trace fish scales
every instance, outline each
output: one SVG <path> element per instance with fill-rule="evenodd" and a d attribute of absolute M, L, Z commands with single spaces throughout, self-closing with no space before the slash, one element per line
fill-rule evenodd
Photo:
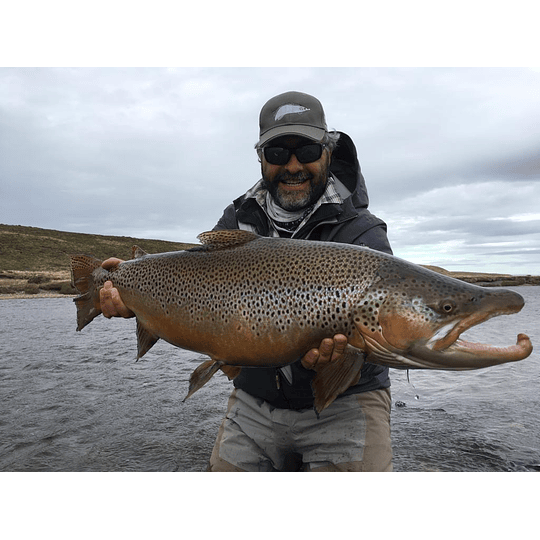
<path fill-rule="evenodd" d="M 232 377 L 242 368 L 284 366 L 297 360 L 312 348 L 318 347 L 322 339 L 339 333 L 347 336 L 348 344 L 344 353 L 336 362 L 317 366 L 313 384 L 316 411 L 322 410 L 359 378 L 364 358 L 369 362 L 392 367 L 459 370 L 480 368 L 524 359 L 532 353 L 532 344 L 526 334 L 518 334 L 516 345 L 501 347 L 466 342 L 459 337 L 469 328 L 498 315 L 516 313 L 522 309 L 525 300 L 518 294 L 508 290 L 490 290 L 439 274 L 393 256 L 363 247 L 334 243 L 260 237 L 253 233 L 237 230 L 202 233 L 199 237 L 204 245 L 182 252 L 148 255 L 134 248 L 134 259 L 123 262 L 109 271 L 102 269 L 100 261 L 84 255 L 72 256 L 72 281 L 82 295 L 76 298 L 78 331 L 100 314 L 99 290 L 108 279 L 117 288 L 125 305 L 135 313 L 137 320 L 138 358 L 143 356 L 160 337 L 176 346 L 206 354 L 211 357 L 192 373 L 188 396 L 205 384 L 219 368 Z"/>
<path fill-rule="evenodd" d="M 296 359 L 310 348 L 320 345 L 321 339 L 340 333 L 351 336 L 354 316 L 358 314 L 354 307 L 369 284 L 369 277 L 379 261 L 368 251 L 352 251 L 338 244 L 331 245 L 331 252 L 326 246 L 303 242 L 301 251 L 295 243 L 272 242 L 251 242 L 231 250 L 224 249 L 209 253 L 204 251 L 184 252 L 145 257 L 124 263 L 113 275 L 104 275 L 102 279 L 111 279 L 126 304 L 136 311 L 144 309 L 145 314 L 139 317 L 144 326 L 157 336 L 167 339 L 162 330 L 163 322 L 152 322 L 164 317 L 174 319 L 179 328 L 172 339 L 187 348 L 242 365 L 283 365 L 283 358 Z M 375 317 L 364 308 L 360 316 L 373 323 Z M 201 334 L 205 334 L 203 351 L 200 344 Z"/>

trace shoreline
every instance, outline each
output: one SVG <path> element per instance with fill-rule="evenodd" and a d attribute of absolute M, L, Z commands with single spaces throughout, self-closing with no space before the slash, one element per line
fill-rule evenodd
<path fill-rule="evenodd" d="M 12 293 L 0 294 L 0 300 L 23 299 L 31 299 L 54 298 L 74 298 L 79 295 L 73 294 L 69 294 L 51 293 L 47 292 L 32 294 L 22 292 L 18 293 Z"/>

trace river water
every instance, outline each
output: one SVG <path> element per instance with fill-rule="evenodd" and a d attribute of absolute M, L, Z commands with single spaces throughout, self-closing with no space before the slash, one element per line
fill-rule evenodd
<path fill-rule="evenodd" d="M 76 310 L 71 298 L 0 299 L 0 395 L 3 411 L 0 417 L 0 471 L 204 471 L 233 385 L 221 372 L 183 404 L 190 372 L 206 358 L 159 341 L 140 361 L 135 362 L 136 352 L 135 320 L 98 318 L 81 332 L 76 332 Z M 529 358 L 521 362 L 468 372 L 412 371 L 391 370 L 392 388 L 392 435 L 395 471 L 540 471 L 540 287 L 516 287 L 516 291 L 526 298 L 526 305 L 519 314 L 494 319 L 465 333 L 467 339 L 502 345 L 513 343 L 518 333 L 523 332 L 530 336 L 536 349 Z"/>

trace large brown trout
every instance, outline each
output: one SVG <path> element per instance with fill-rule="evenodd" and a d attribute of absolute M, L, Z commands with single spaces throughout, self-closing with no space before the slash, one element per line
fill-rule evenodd
<path fill-rule="evenodd" d="M 149 255 L 134 247 L 134 258 L 108 271 L 103 269 L 99 260 L 83 255 L 71 256 L 73 285 L 82 293 L 75 299 L 79 332 L 100 313 L 99 290 L 108 279 L 119 291 L 123 302 L 136 314 L 139 359 L 161 338 L 176 346 L 211 356 L 191 376 L 188 397 L 207 382 L 219 368 L 232 378 L 243 368 L 285 366 L 301 358 L 308 350 L 318 347 L 323 339 L 339 333 L 348 336 L 348 346 L 341 359 L 318 370 L 313 382 L 315 408 L 319 412 L 329 405 L 339 394 L 358 381 L 363 361 L 399 368 L 418 368 L 456 370 L 475 369 L 524 359 L 533 351 L 529 336 L 519 334 L 515 345 L 504 348 L 466 342 L 457 338 L 466 330 L 494 316 L 519 312 L 525 303 L 520 294 L 507 290 L 490 290 L 439 274 L 393 256 L 363 247 L 335 243 L 260 237 L 250 232 L 235 230 L 202 233 L 199 237 L 203 245 L 184 251 Z"/>

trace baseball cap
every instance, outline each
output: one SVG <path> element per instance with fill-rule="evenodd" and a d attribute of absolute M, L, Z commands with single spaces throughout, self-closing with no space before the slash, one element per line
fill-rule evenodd
<path fill-rule="evenodd" d="M 261 109 L 259 120 L 260 132 L 259 146 L 263 145 L 274 138 L 284 135 L 299 135 L 320 142 L 327 131 L 327 127 L 323 107 L 319 100 L 312 96 L 301 92 L 290 91 L 271 98 Z"/>

